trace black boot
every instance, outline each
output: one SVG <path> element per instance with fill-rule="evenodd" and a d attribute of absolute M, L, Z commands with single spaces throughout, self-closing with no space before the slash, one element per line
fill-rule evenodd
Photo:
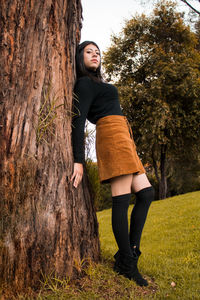
<path fill-rule="evenodd" d="M 122 254 L 118 251 L 114 256 L 116 260 L 114 266 L 114 270 L 118 273 L 125 276 L 126 277 L 131 280 L 131 279 L 135 281 L 138 285 L 142 286 L 146 286 L 149 284 L 148 283 L 142 276 L 139 272 L 137 266 L 138 259 L 141 253 L 139 249 L 135 248 L 132 249 L 133 255 L 133 256 Z"/>
<path fill-rule="evenodd" d="M 140 255 L 141 255 L 141 251 L 135 246 L 133 247 L 131 247 L 131 251 L 132 251 L 134 257 L 138 256 L 137 257 L 137 263 Z M 119 260 L 120 254 L 119 249 L 115 254 L 114 256 L 115 260 Z"/>

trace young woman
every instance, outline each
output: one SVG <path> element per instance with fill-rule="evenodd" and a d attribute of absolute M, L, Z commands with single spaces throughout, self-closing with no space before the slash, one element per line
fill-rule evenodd
<path fill-rule="evenodd" d="M 138 259 L 140 255 L 140 241 L 144 224 L 146 219 L 149 207 L 154 197 L 154 191 L 145 173 L 145 170 L 137 154 L 130 126 L 126 118 L 121 111 L 117 89 L 112 85 L 104 82 L 101 75 L 101 59 L 99 47 L 93 41 L 85 41 L 78 46 L 76 56 L 77 78 L 74 90 L 77 99 L 74 103 L 74 108 L 75 116 L 72 123 L 72 136 L 74 160 L 74 168 L 71 180 L 76 189 L 82 179 L 83 173 L 84 151 L 84 129 L 86 118 L 91 122 L 96 124 L 96 147 L 99 176 L 101 183 L 105 183 L 110 182 L 112 195 L 112 228 L 119 250 L 114 256 L 115 259 L 114 270 L 128 278 L 134 280 L 139 286 L 147 286 L 148 283 L 139 272 L 137 266 Z M 136 203 L 131 213 L 130 234 L 128 228 L 127 214 L 132 190 L 136 196 Z"/>

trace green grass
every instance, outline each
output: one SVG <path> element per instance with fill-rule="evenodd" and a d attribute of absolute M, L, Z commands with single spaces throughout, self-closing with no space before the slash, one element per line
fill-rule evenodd
<path fill-rule="evenodd" d="M 114 273 L 112 269 L 113 263 L 113 255 L 117 249 L 113 236 L 111 226 L 111 210 L 109 209 L 97 213 L 99 222 L 100 237 L 102 253 L 102 261 L 97 264 L 90 263 L 89 266 L 84 268 L 83 273 L 87 275 L 75 281 L 67 280 L 59 283 L 57 279 L 46 280 L 46 284 L 37 299 L 86 299 L 90 300 L 95 299 L 111 299 L 115 300 L 120 299 L 171 299 L 169 300 L 178 299 L 184 300 L 195 299 L 200 299 L 200 192 L 195 192 L 170 198 L 152 203 L 142 237 L 141 248 L 142 254 L 139 260 L 139 268 L 142 274 L 149 280 L 149 287 L 138 287 L 134 282 L 127 279 Z M 175 282 L 174 288 L 170 283 Z M 130 206 L 129 213 L 131 212 L 132 206 Z"/>
<path fill-rule="evenodd" d="M 142 237 L 141 247 L 142 255 L 139 262 L 139 268 L 143 274 L 145 274 L 155 281 L 157 288 L 156 294 L 148 295 L 148 298 L 159 299 L 200 299 L 200 192 L 194 192 L 160 201 L 152 203 Z M 112 236 L 110 221 L 110 210 L 106 210 L 99 213 L 98 217 L 100 225 L 100 236 L 103 255 L 108 258 L 117 250 L 116 245 Z M 172 288 L 171 283 L 175 282 L 176 286 Z M 129 212 L 130 213 L 132 207 L 130 207 Z"/>

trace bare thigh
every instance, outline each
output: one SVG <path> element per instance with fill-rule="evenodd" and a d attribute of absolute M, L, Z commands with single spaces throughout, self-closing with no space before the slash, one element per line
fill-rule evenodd
<path fill-rule="evenodd" d="M 123 175 L 115 177 L 110 180 L 112 196 L 122 195 L 124 194 L 131 193 L 132 175 L 133 174 L 126 174 L 128 175 Z"/>
<path fill-rule="evenodd" d="M 125 194 L 130 193 L 131 193 L 132 190 L 134 193 L 140 191 L 140 190 L 151 186 L 151 185 L 145 173 L 144 174 L 140 174 L 136 175 L 137 174 L 131 174 L 123 175 L 115 177 L 110 180 L 112 196 L 116 196 Z"/>
<path fill-rule="evenodd" d="M 151 186 L 151 184 L 148 179 L 145 173 L 141 174 L 132 174 L 132 184 L 131 182 L 132 191 L 135 193 L 143 189 Z"/>

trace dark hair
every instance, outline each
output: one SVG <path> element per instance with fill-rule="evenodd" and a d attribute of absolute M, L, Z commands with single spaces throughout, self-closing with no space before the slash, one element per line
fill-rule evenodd
<path fill-rule="evenodd" d="M 92 79 L 98 82 L 102 82 L 103 80 L 101 73 L 101 63 L 99 66 L 96 70 L 97 71 L 93 71 L 86 68 L 84 62 L 84 58 L 83 53 L 84 55 L 84 49 L 87 45 L 92 44 L 98 48 L 99 52 L 100 52 L 100 50 L 98 46 L 95 42 L 91 41 L 85 41 L 83 42 L 77 46 L 76 53 L 76 71 L 77 79 L 84 76 L 88 76 Z"/>

